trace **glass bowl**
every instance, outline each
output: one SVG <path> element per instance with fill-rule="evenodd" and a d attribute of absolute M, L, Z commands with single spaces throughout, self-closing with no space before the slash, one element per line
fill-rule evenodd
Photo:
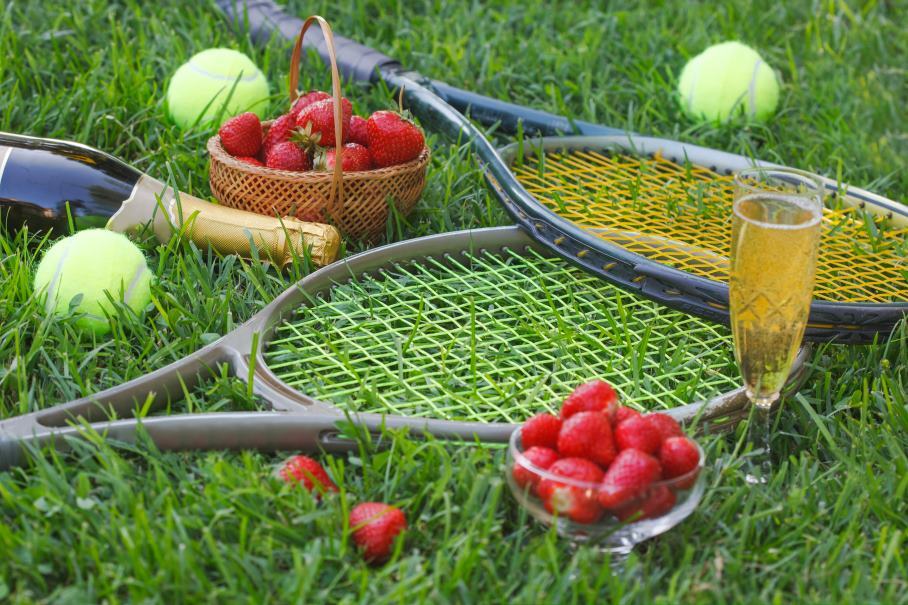
<path fill-rule="evenodd" d="M 552 474 L 536 466 L 523 454 L 519 427 L 512 433 L 508 447 L 506 477 L 515 498 L 534 518 L 546 525 L 555 527 L 558 533 L 576 543 L 590 543 L 620 559 L 626 558 L 636 544 L 663 533 L 680 523 L 692 513 L 700 501 L 704 491 L 704 452 L 698 443 L 699 461 L 698 466 L 686 474 L 670 479 L 654 482 L 631 501 L 615 510 L 602 508 L 598 503 L 600 484 L 578 481 Z M 569 514 L 559 514 L 548 510 L 538 494 L 540 485 L 551 490 L 554 486 L 570 498 L 582 503 L 582 520 L 572 519 Z"/>

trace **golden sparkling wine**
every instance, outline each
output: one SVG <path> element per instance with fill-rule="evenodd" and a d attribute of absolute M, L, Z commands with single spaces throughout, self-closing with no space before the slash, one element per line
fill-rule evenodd
<path fill-rule="evenodd" d="M 735 201 L 732 230 L 732 255 L 730 281 L 730 310 L 736 357 L 749 398 L 759 406 L 769 406 L 775 400 L 784 384 L 804 333 L 812 295 L 820 229 L 820 211 L 802 198 L 784 194 L 760 193 L 739 198 Z"/>

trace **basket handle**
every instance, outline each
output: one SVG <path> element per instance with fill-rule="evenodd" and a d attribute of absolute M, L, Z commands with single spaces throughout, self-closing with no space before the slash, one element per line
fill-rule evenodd
<path fill-rule="evenodd" d="M 327 208 L 329 215 L 338 223 L 336 212 L 342 211 L 344 203 L 343 194 L 342 157 L 343 135 L 342 120 L 343 112 L 342 108 L 341 81 L 337 61 L 333 35 L 330 25 L 323 17 L 314 14 L 305 20 L 297 37 L 292 53 L 289 77 L 289 93 L 291 106 L 298 96 L 297 91 L 302 45 L 305 34 L 313 22 L 318 22 L 323 34 L 330 62 L 332 81 L 332 94 L 334 102 L 334 122 L 336 155 L 331 190 L 329 196 Z"/>

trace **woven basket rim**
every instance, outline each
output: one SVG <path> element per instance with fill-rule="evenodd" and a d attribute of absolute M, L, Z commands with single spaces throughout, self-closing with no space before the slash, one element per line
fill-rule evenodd
<path fill-rule="evenodd" d="M 334 178 L 332 172 L 315 170 L 301 171 L 291 171 L 275 169 L 264 166 L 256 166 L 240 160 L 225 151 L 221 144 L 219 135 L 214 135 L 207 141 L 207 148 L 211 157 L 224 164 L 252 175 L 270 176 L 301 181 L 330 181 Z M 399 173 L 422 169 L 428 162 L 431 156 L 430 148 L 425 144 L 419 155 L 414 159 L 406 163 L 363 171 L 342 172 L 342 178 L 346 180 L 357 180 L 380 179 L 392 177 Z"/>

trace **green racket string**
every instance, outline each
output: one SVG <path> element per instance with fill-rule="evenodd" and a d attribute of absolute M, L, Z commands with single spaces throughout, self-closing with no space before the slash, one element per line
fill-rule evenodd
<path fill-rule="evenodd" d="M 634 296 L 566 264 L 531 251 L 470 253 L 404 264 L 336 286 L 310 306 L 302 306 L 277 328 L 264 353 L 268 366 L 283 382 L 313 397 L 352 411 L 483 422 L 518 422 L 540 411 L 554 411 L 574 386 L 598 376 L 611 382 L 626 402 L 642 409 L 665 409 L 715 396 L 740 386 L 728 330 Z"/>

